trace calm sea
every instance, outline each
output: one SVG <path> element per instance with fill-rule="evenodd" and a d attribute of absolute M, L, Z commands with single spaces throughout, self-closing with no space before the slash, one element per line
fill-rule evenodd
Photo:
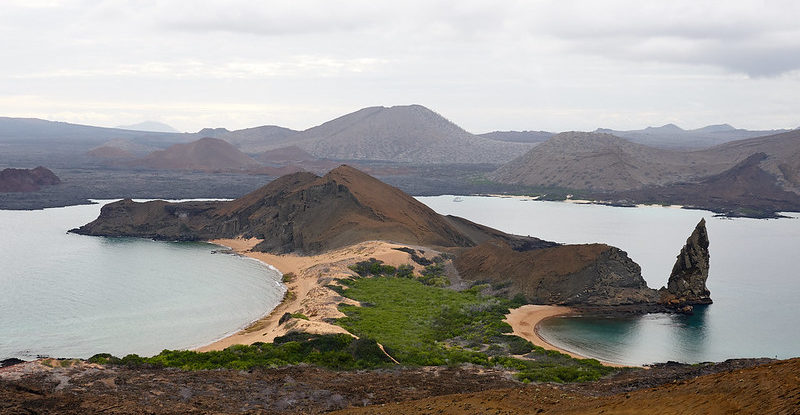
<path fill-rule="evenodd" d="M 211 253 L 221 247 L 202 243 L 170 243 L 131 238 L 105 238 L 68 234 L 66 230 L 85 224 L 98 216 L 101 204 L 30 211 L 0 211 L 0 359 L 15 357 L 24 359 L 44 355 L 59 357 L 88 357 L 96 353 L 107 352 L 120 356 L 131 353 L 153 355 L 166 348 L 173 349 L 191 348 L 212 342 L 247 325 L 275 307 L 285 293 L 278 272 L 255 260 L 227 254 Z"/>
<path fill-rule="evenodd" d="M 629 364 L 644 364 L 671 360 L 685 362 L 717 361 L 741 357 L 771 357 L 786 358 L 800 356 L 800 219 L 800 214 L 789 213 L 794 219 L 763 220 L 714 218 L 711 212 L 660 207 L 626 208 L 488 197 L 460 197 L 456 203 L 453 196 L 417 198 L 440 213 L 457 215 L 511 233 L 534 236 L 563 243 L 603 242 L 624 249 L 642 268 L 643 276 L 652 288 L 665 286 L 677 255 L 696 224 L 702 218 L 706 219 L 710 242 L 711 265 L 708 282 L 714 304 L 698 308 L 693 316 L 654 314 L 628 318 L 601 319 L 588 317 L 554 318 L 542 324 L 539 331 L 548 341 L 562 348 L 606 361 Z"/>

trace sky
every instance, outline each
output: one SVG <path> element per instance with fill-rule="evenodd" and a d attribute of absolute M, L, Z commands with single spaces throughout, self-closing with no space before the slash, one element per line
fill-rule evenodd
<path fill-rule="evenodd" d="M 800 2 L 787 0 L 554 1 L 318 0 L 263 1 L 45 0 L 2 0 L 0 7 L 0 116 L 36 118 L 113 127 L 152 119 L 191 133 L 205 127 L 245 128 L 263 125 L 277 125 L 302 130 L 364 107 L 422 104 L 473 133 L 501 130 L 591 131 L 597 128 L 636 129 L 673 123 L 687 129 L 725 123 L 748 129 L 797 128 L 800 121 Z"/>

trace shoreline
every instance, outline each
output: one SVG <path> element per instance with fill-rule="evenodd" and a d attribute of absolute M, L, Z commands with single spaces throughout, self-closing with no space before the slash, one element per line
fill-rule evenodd
<path fill-rule="evenodd" d="M 335 283 L 337 278 L 346 278 L 354 274 L 347 265 L 374 257 L 389 265 L 396 266 L 412 263 L 409 253 L 393 249 L 406 246 L 382 241 L 368 241 L 316 255 L 308 256 L 300 256 L 295 254 L 277 255 L 251 250 L 261 240 L 237 238 L 238 239 L 215 239 L 207 242 L 228 248 L 236 254 L 252 258 L 261 262 L 283 274 L 283 283 L 287 289 L 284 297 L 275 308 L 243 329 L 215 341 L 192 349 L 199 352 L 222 350 L 234 344 L 251 344 L 257 342 L 272 342 L 276 337 L 284 335 L 294 328 L 313 334 L 351 334 L 339 326 L 327 321 L 345 316 L 337 309 L 340 303 L 358 304 L 354 301 L 343 297 L 325 286 Z M 282 317 L 287 313 L 306 317 L 302 318 L 293 317 L 281 323 Z M 424 256 L 434 256 L 439 253 L 426 248 Z"/>
<path fill-rule="evenodd" d="M 580 359 L 589 359 L 590 357 L 578 354 L 558 347 L 546 341 L 539 333 L 539 325 L 544 321 L 551 318 L 572 314 L 576 311 L 571 308 L 566 306 L 550 305 L 532 305 L 528 304 L 512 310 L 506 316 L 505 320 L 512 328 L 512 334 L 528 340 L 536 346 L 542 347 L 547 350 L 553 350 Z M 639 367 L 610 362 L 594 358 L 606 366 L 617 367 Z"/>
<path fill-rule="evenodd" d="M 294 254 L 277 255 L 251 250 L 261 240 L 237 238 L 233 239 L 215 239 L 207 242 L 227 248 L 237 254 L 260 261 L 288 278 L 282 278 L 287 290 L 283 298 L 275 308 L 244 328 L 222 338 L 192 349 L 199 352 L 218 351 L 237 344 L 252 344 L 256 342 L 271 342 L 295 328 L 313 334 L 351 334 L 339 326 L 327 321 L 345 316 L 338 309 L 338 305 L 343 302 L 358 305 L 355 301 L 343 297 L 326 286 L 335 282 L 336 278 L 346 278 L 353 274 L 347 265 L 370 258 L 376 258 L 389 265 L 414 264 L 408 253 L 394 249 L 406 246 L 382 241 L 369 241 L 312 256 L 301 256 Z M 546 341 L 538 332 L 539 323 L 550 318 L 575 313 L 571 307 L 552 305 L 526 305 L 509 311 L 505 320 L 512 328 L 512 334 L 519 336 L 544 349 L 557 351 L 575 358 L 584 359 L 588 357 L 560 348 Z M 302 314 L 305 318 L 291 318 L 281 324 L 282 317 L 286 314 Z M 605 365 L 615 367 L 631 367 L 627 365 L 596 359 Z M 425 256 L 436 256 L 438 252 L 425 248 Z"/>

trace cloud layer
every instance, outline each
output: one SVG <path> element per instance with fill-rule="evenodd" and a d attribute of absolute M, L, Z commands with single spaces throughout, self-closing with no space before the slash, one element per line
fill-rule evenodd
<path fill-rule="evenodd" d="M 304 129 L 333 116 L 365 106 L 416 103 L 430 106 L 475 132 L 493 129 L 592 129 L 598 127 L 633 128 L 673 122 L 689 127 L 725 122 L 749 128 L 796 127 L 799 105 L 794 97 L 800 82 L 800 3 L 789 1 L 685 1 L 653 2 L 631 1 L 408 1 L 404 2 L 300 0 L 294 1 L 107 1 L 8 0 L 0 17 L 0 43 L 5 55 L 0 72 L 0 115 L 54 118 L 68 115 L 72 121 L 126 124 L 153 117 L 185 129 L 199 129 L 207 123 L 235 128 L 264 124 L 279 124 Z M 105 112 L 97 103 L 110 104 Z"/>

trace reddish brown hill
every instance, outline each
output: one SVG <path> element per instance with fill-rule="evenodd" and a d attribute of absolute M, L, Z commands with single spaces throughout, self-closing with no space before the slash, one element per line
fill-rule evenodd
<path fill-rule="evenodd" d="M 432 246 L 452 247 L 473 245 L 472 241 L 460 233 L 442 217 L 423 204 L 399 190 L 383 183 L 349 166 L 341 166 L 322 177 L 302 172 L 284 176 L 241 198 L 230 202 L 195 202 L 171 204 L 161 201 L 138 203 L 127 200 L 105 206 L 97 220 L 81 228 L 78 232 L 96 235 L 140 236 L 159 239 L 206 239 L 241 236 L 256 237 L 265 240 L 256 248 L 265 251 L 284 252 L 316 253 L 364 241 L 377 239 Z"/>
<path fill-rule="evenodd" d="M 321 178 L 309 173 L 301 173 L 285 176 L 254 192 L 224 206 L 217 213 L 231 229 L 244 230 L 247 236 L 255 236 L 265 240 L 257 248 L 265 251 L 286 252 L 297 251 L 306 253 L 319 252 L 368 240 L 380 239 L 412 244 L 447 247 L 472 245 L 471 241 L 463 236 L 439 215 L 423 204 L 403 192 L 349 166 L 340 166 Z"/>
<path fill-rule="evenodd" d="M 31 192 L 40 190 L 42 186 L 56 185 L 62 182 L 50 169 L 40 166 L 33 169 L 20 169 L 8 168 L 0 171 L 0 192 Z"/>
<path fill-rule="evenodd" d="M 259 162 L 243 153 L 226 141 L 214 138 L 203 138 L 194 142 L 182 144 L 176 144 L 164 150 L 156 151 L 141 159 L 130 162 L 133 166 L 157 169 L 191 170 L 214 171 L 245 170 L 262 166 Z"/>

